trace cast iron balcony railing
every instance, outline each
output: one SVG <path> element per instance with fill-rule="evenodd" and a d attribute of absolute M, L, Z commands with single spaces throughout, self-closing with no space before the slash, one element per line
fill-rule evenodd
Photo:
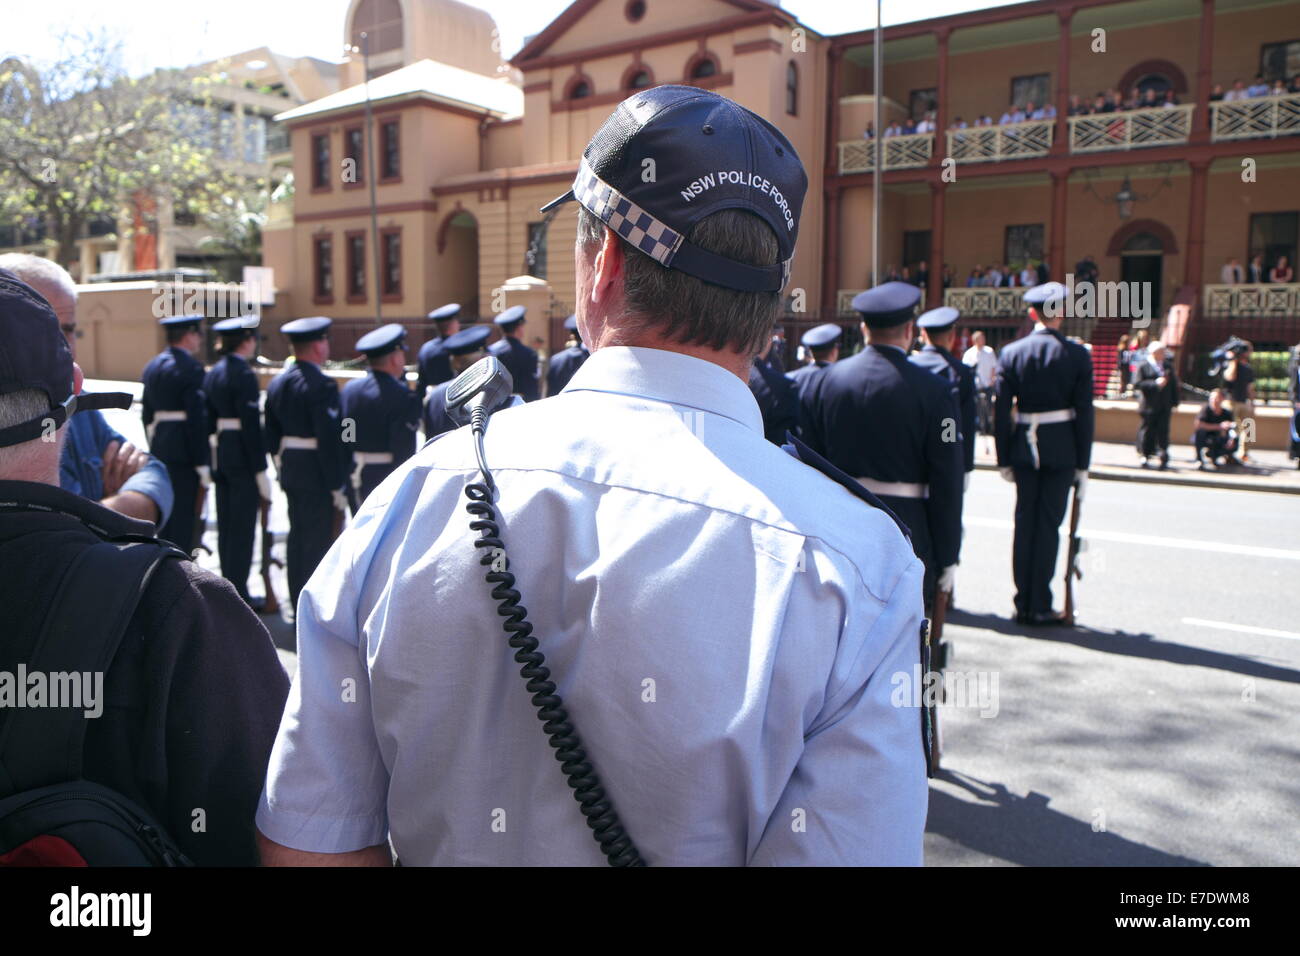
<path fill-rule="evenodd" d="M 1300 316 L 1300 283 L 1270 283 L 1258 284 L 1205 285 L 1202 299 L 1204 315 L 1208 317 L 1285 317 Z"/>
<path fill-rule="evenodd" d="M 1188 142 L 1191 129 L 1194 103 L 1169 107 L 1118 111 L 1110 113 L 1069 117 L 1071 153 L 1083 153 L 1176 145 Z"/>
<path fill-rule="evenodd" d="M 964 318 L 1007 318 L 1024 316 L 1026 309 L 1023 300 L 1026 289 L 1022 287 L 972 287 L 970 288 L 952 288 L 945 290 L 944 305 L 958 309 Z"/>
<path fill-rule="evenodd" d="M 1047 156 L 1051 149 L 1055 119 L 1045 119 L 995 126 L 972 127 L 947 131 L 948 156 L 959 163 L 990 162 Z"/>
<path fill-rule="evenodd" d="M 864 290 L 860 289 L 842 290 L 837 290 L 837 316 L 858 318 L 858 314 L 852 307 L 852 300 Z M 918 314 L 925 310 L 926 290 L 921 288 L 921 298 L 917 306 Z"/>
<path fill-rule="evenodd" d="M 1281 136 L 1300 134 L 1300 93 L 1210 103 L 1212 140 L 1216 142 L 1256 138 L 1274 138 Z"/>
<path fill-rule="evenodd" d="M 887 170 L 923 167 L 929 164 L 933 152 L 934 134 L 926 133 L 883 137 L 882 142 L 883 160 L 882 169 Z M 873 139 L 839 142 L 839 170 L 841 174 L 868 172 L 873 170 Z"/>

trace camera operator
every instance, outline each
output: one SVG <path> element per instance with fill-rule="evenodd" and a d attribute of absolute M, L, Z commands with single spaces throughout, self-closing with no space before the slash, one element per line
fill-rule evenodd
<path fill-rule="evenodd" d="M 1248 427 L 1243 424 L 1245 420 L 1253 418 L 1255 393 L 1255 372 L 1249 361 L 1253 347 L 1249 341 L 1237 340 L 1227 351 L 1227 363 L 1223 373 L 1223 382 L 1230 399 L 1229 406 L 1237 422 L 1240 445 L 1240 460 L 1244 463 L 1250 461 L 1246 437 Z"/>
<path fill-rule="evenodd" d="M 1224 406 L 1225 392 L 1221 389 L 1214 389 L 1210 393 L 1198 416 L 1193 437 L 1199 470 L 1206 470 L 1211 463 L 1220 468 L 1220 459 L 1224 459 L 1224 464 L 1238 464 L 1234 454 L 1237 447 L 1236 438 L 1230 433 L 1233 427 L 1232 414 Z"/>

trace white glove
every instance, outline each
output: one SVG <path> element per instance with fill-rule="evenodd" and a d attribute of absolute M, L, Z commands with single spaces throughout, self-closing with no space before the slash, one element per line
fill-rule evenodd
<path fill-rule="evenodd" d="M 968 491 L 970 483 L 971 477 L 971 472 L 965 471 L 963 479 L 963 492 Z"/>
<path fill-rule="evenodd" d="M 332 493 L 334 507 L 341 512 L 346 513 L 348 504 L 347 499 L 342 490 L 336 489 Z"/>
<path fill-rule="evenodd" d="M 1088 469 L 1080 469 L 1076 471 L 1075 487 L 1076 489 L 1076 497 L 1081 502 L 1084 498 L 1088 480 Z"/>
<path fill-rule="evenodd" d="M 272 501 L 272 492 L 268 476 L 265 470 L 256 473 L 256 483 L 259 495 L 262 499 L 268 503 Z"/>
<path fill-rule="evenodd" d="M 1015 482 L 1014 472 L 1011 467 L 1000 467 L 999 471 L 1003 479 L 1009 482 Z"/>
<path fill-rule="evenodd" d="M 937 585 L 937 590 L 941 592 L 950 593 L 953 591 L 955 584 L 955 576 L 957 568 L 957 564 L 953 564 L 943 569 L 939 577 Z"/>
<path fill-rule="evenodd" d="M 210 467 L 205 465 L 203 466 L 196 466 L 196 470 L 198 474 L 200 482 L 203 487 L 207 487 L 211 485 L 212 481 Z"/>

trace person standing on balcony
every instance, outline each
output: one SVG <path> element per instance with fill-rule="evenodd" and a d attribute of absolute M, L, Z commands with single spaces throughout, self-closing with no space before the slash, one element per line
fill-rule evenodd
<path fill-rule="evenodd" d="M 919 263 L 917 272 L 914 282 L 923 290 L 928 287 L 929 277 L 928 263 L 924 259 Z"/>
<path fill-rule="evenodd" d="M 1292 77 L 1288 86 L 1288 90 L 1290 94 L 1300 94 L 1300 73 L 1299 73 Z"/>
<path fill-rule="evenodd" d="M 1252 257 L 1248 267 L 1248 274 L 1247 281 L 1251 284 L 1262 284 L 1265 280 L 1264 258 L 1262 253 L 1255 253 Z"/>
<path fill-rule="evenodd" d="M 1170 108 L 1178 106 L 1179 102 L 1174 90 L 1171 88 L 1166 91 L 1161 105 L 1165 108 Z"/>
<path fill-rule="evenodd" d="M 1046 284 L 1050 279 L 1050 269 L 1047 260 L 1042 260 L 1038 263 L 1037 270 L 1037 285 Z"/>
<path fill-rule="evenodd" d="M 874 131 L 874 123 L 868 120 L 863 136 L 864 139 L 869 140 L 873 139 L 875 134 Z"/>
<path fill-rule="evenodd" d="M 1003 277 L 1002 273 L 997 265 L 993 265 L 984 274 L 985 285 L 992 288 L 1001 287 Z"/>
<path fill-rule="evenodd" d="M 1209 97 L 1209 102 L 1219 102 L 1225 100 L 1225 93 L 1222 84 L 1215 84 Z"/>
<path fill-rule="evenodd" d="M 1158 96 L 1157 91 L 1153 88 L 1148 88 L 1143 94 L 1140 101 L 1140 105 L 1135 104 L 1135 108 L 1146 109 L 1150 109 L 1159 108 L 1162 104 L 1162 99 Z"/>
<path fill-rule="evenodd" d="M 1225 260 L 1225 263 L 1221 270 L 1221 282 L 1224 284 L 1240 284 L 1243 280 L 1243 276 L 1242 269 L 1237 259 L 1231 257 Z"/>
<path fill-rule="evenodd" d="M 1067 116 L 1072 116 L 1087 115 L 1089 111 L 1088 105 L 1083 102 L 1081 97 L 1077 94 L 1070 95 L 1067 112 Z"/>
<path fill-rule="evenodd" d="M 1291 283 L 1294 278 L 1294 274 L 1293 270 L 1289 265 L 1287 257 L 1282 254 L 1278 259 L 1274 266 L 1269 273 L 1269 281 L 1275 283 Z"/>
<path fill-rule="evenodd" d="M 1031 287 L 1037 284 L 1037 272 L 1030 261 L 1026 259 L 1023 269 L 1021 270 L 1019 280 L 1021 285 L 1025 287 Z"/>
<path fill-rule="evenodd" d="M 1269 95 L 1274 96 L 1281 96 L 1286 95 L 1287 91 L 1286 86 L 1280 78 L 1275 80 L 1270 90 Z"/>
<path fill-rule="evenodd" d="M 1077 263 L 1074 272 L 1076 283 L 1088 282 L 1092 283 L 1096 282 L 1099 274 L 1098 268 L 1092 255 L 1090 253 Z"/>
<path fill-rule="evenodd" d="M 1256 74 L 1254 81 L 1247 89 L 1246 94 L 1246 98 L 1252 98 L 1268 96 L 1270 88 L 1263 78 L 1262 74 Z"/>
<path fill-rule="evenodd" d="M 1248 98 L 1248 93 L 1242 80 L 1238 79 L 1234 81 L 1232 88 L 1223 97 L 1224 101 L 1228 102 L 1240 100 Z"/>

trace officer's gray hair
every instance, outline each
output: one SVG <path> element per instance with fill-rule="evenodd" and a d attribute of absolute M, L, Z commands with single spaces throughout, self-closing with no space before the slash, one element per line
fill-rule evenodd
<path fill-rule="evenodd" d="M 625 258 L 624 294 L 630 314 L 653 326 L 667 338 L 683 344 L 697 344 L 720 350 L 729 349 L 748 355 L 757 354 L 767 343 L 777 319 L 781 299 L 780 292 L 744 292 L 709 283 L 679 270 L 664 267 L 620 238 Z M 779 252 L 776 235 L 761 218 L 740 209 L 726 209 L 705 217 L 695 225 L 686 238 L 707 251 L 758 267 L 776 264 Z M 580 206 L 578 213 L 577 241 L 586 251 L 603 241 L 605 226 L 598 218 Z"/>
<path fill-rule="evenodd" d="M 52 287 L 56 288 L 75 301 L 77 295 L 74 281 L 69 273 L 55 261 L 28 253 L 7 253 L 0 256 L 0 269 L 5 269 L 13 273 L 23 282 L 34 287 L 38 293 L 45 294 L 43 290 Z"/>
<path fill-rule="evenodd" d="M 0 395 L 0 429 L 22 424 L 39 417 L 50 410 L 50 402 L 45 392 L 37 389 L 24 389 Z M 40 436 L 34 440 L 11 446 L 0 447 L 0 479 L 10 476 L 30 478 L 28 467 L 41 440 Z"/>

